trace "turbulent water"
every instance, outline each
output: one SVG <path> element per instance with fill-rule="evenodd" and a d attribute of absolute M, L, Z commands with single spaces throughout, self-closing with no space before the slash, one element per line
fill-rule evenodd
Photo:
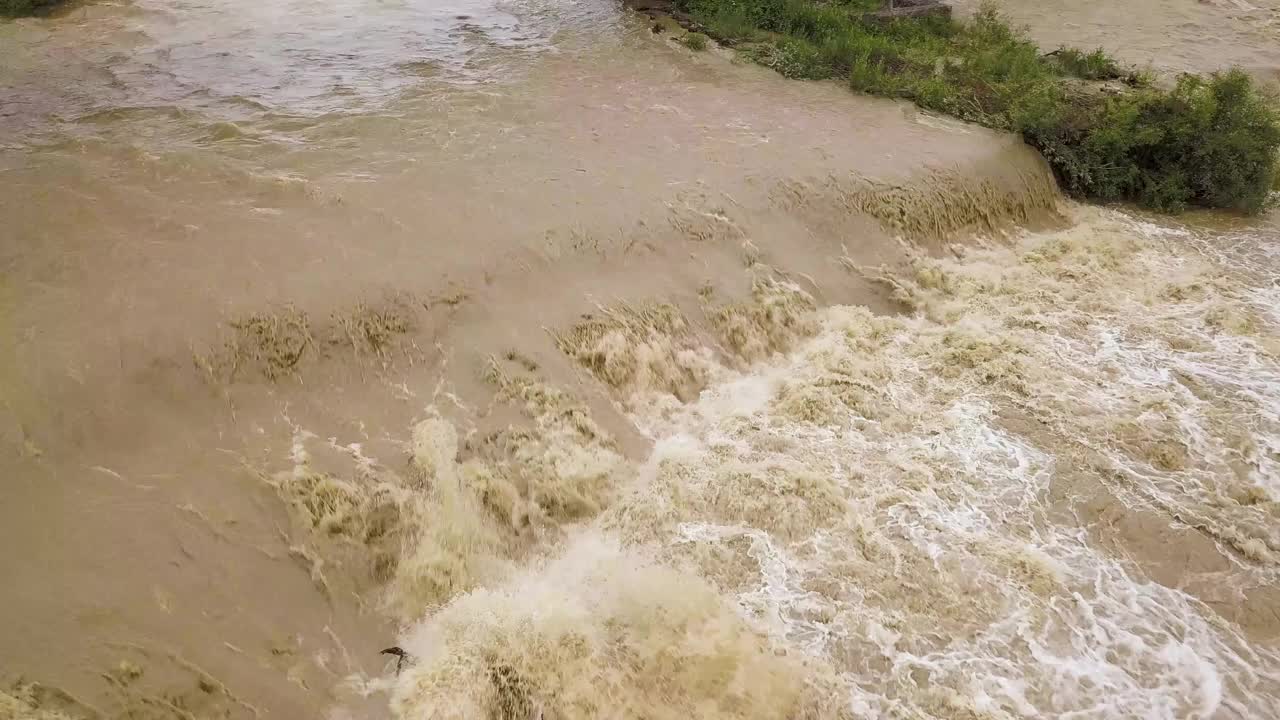
<path fill-rule="evenodd" d="M 787 81 L 718 52 L 695 54 L 609 3 L 138 3 L 84 5 L 58 17 L 0 25 L 0 329 L 6 336 L 0 367 L 0 717 L 667 718 L 1274 718 L 1280 713 L 1280 231 L 1276 217 L 1156 219 L 1062 201 L 1040 159 L 1016 140 L 826 85 Z M 1224 33 L 1240 53 L 1269 62 L 1267 8 L 1186 3 L 1179 28 Z M 1142 27 L 1099 24 L 1145 48 L 1167 36 L 1165 16 Z M 1190 48 L 1168 66 L 1200 63 Z"/>
<path fill-rule="evenodd" d="M 523 372 L 491 369 L 493 383 L 535 421 L 534 430 L 479 441 L 516 444 L 515 461 L 458 460 L 460 438 L 472 435 L 433 413 L 412 430 L 410 476 L 397 476 L 363 455 L 347 478 L 319 477 L 310 468 L 305 431 L 294 446 L 295 469 L 278 477 L 285 495 L 312 512 L 315 526 L 367 538 L 369 518 L 391 514 L 406 538 L 388 597 L 410 619 L 402 645 L 415 657 L 397 679 L 373 681 L 365 689 L 390 688 L 396 712 L 406 717 L 896 717 L 1265 718 L 1280 712 L 1280 649 L 1274 644 L 1280 474 L 1280 354 L 1275 313 L 1280 288 L 1242 266 L 1196 249 L 1210 238 L 1108 212 L 1075 209 L 1070 229 L 994 241 L 944 260 L 920 255 L 906 269 L 858 268 L 890 286 L 909 311 L 890 317 L 847 305 L 816 310 L 798 287 L 762 281 L 753 302 L 716 311 L 725 351 L 742 361 L 781 341 L 790 352 L 734 370 L 686 338 L 684 322 L 659 307 L 622 309 L 562 337 L 561 345 L 614 390 L 654 448 L 644 460 L 628 464 L 574 401 Z M 1224 619 L 1219 609 L 1253 604 L 1258 617 L 1242 626 Z M 697 399 L 680 401 L 673 380 L 701 385 Z"/>

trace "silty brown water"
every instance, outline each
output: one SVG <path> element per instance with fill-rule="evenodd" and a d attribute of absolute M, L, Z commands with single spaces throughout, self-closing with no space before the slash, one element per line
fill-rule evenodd
<path fill-rule="evenodd" d="M 1201 229 L 1172 239 L 1141 224 L 1059 208 L 1041 163 L 1017 141 L 827 86 L 785 82 L 763 70 L 685 51 L 610 5 L 186 5 L 90 5 L 57 18 L 4 25 L 5 328 L 4 518 L 3 671 L 41 683 L 30 702 L 145 716 L 328 712 L 586 717 L 701 713 L 737 717 L 1062 712 L 1246 716 L 1275 702 L 1269 516 L 1274 506 L 1274 319 L 1249 308 L 1266 306 L 1267 227 Z M 1223 236 L 1250 250 L 1190 269 L 1190 310 L 1156 292 L 1171 350 L 1194 352 L 1201 384 L 1152 411 L 1144 366 L 1174 362 L 1140 341 L 1096 387 L 1089 369 L 1135 301 L 1118 277 L 1223 245 Z M 917 253 L 1017 223 L 1073 227 L 931 270 Z M 879 323 L 856 353 L 834 386 L 807 343 L 832 343 L 866 322 Z M 1019 278 L 993 306 L 985 279 L 938 311 L 929 294 L 958 292 L 933 278 L 987 276 Z M 398 678 L 376 653 L 399 636 L 418 661 Z M 1111 427 L 1088 421 L 1103 396 L 1133 393 Z M 1070 637 L 1141 636 L 1154 655 Z M 1018 328 L 998 307 L 1010 296 L 1045 326 Z M 997 606 L 1024 620 L 1021 650 L 990 612 Z M 1045 244 L 1051 282 L 1018 275 Z M 1078 254 L 1103 258 L 1099 276 L 1072 277 Z M 1043 359 L 1074 337 L 1072 373 Z M 1080 709 L 1095 684 L 1112 689 L 1114 704 Z M 1168 609 L 1149 618 L 1123 611 L 1136 601 Z M 1254 345 L 1258 371 L 1230 375 Z M 1223 447 L 1199 466 L 1184 448 Z M 959 592 L 987 599 L 971 605 L 934 601 Z M 889 314 L 871 322 L 849 303 Z M 894 616 L 903 594 L 923 600 Z M 847 557 L 850 532 L 865 550 Z"/>

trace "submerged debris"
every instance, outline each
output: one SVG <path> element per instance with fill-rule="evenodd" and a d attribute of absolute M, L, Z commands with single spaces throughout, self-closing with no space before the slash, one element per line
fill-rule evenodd
<path fill-rule="evenodd" d="M 640 306 L 620 305 L 602 309 L 586 316 L 566 331 L 553 334 L 557 347 L 607 385 L 627 395 L 653 391 L 666 392 L 686 400 L 693 398 L 706 382 L 705 369 L 708 364 L 704 356 L 694 350 L 696 343 L 692 328 L 680 310 L 672 304 L 652 304 Z"/>
<path fill-rule="evenodd" d="M 421 314 L 436 304 L 456 305 L 458 300 L 446 298 L 440 301 L 420 302 L 405 294 L 393 294 L 375 302 L 359 302 L 351 309 L 332 313 L 326 322 L 317 322 L 306 312 L 291 304 L 238 317 L 229 322 L 230 337 L 219 346 L 202 353 L 193 351 L 194 364 L 214 383 L 229 383 L 257 376 L 272 382 L 300 375 L 304 361 L 324 359 L 337 350 L 348 349 L 356 359 L 367 359 L 385 365 L 392 359 L 392 355 L 417 328 Z"/>
<path fill-rule="evenodd" d="M 398 646 L 394 646 L 381 650 L 379 654 L 396 656 L 396 675 L 400 674 L 406 662 L 413 663 L 413 656 L 408 653 Z"/>
<path fill-rule="evenodd" d="M 813 314 L 815 307 L 813 299 L 796 285 L 766 277 L 760 277 L 753 280 L 751 301 L 718 306 L 708 310 L 709 316 L 723 346 L 732 356 L 747 362 L 754 362 L 791 349 L 797 341 L 813 334 L 817 328 Z"/>

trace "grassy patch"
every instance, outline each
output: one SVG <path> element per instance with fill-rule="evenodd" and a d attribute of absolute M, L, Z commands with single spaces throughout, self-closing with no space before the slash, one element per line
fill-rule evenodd
<path fill-rule="evenodd" d="M 680 38 L 680 42 L 691 50 L 700 52 L 706 50 L 709 46 L 710 39 L 707 35 L 697 32 L 689 32 Z"/>
<path fill-rule="evenodd" d="M 844 78 L 856 92 L 910 99 L 922 107 L 992 127 L 1017 132 L 1045 155 L 1066 192 L 1100 201 L 1132 201 L 1156 209 L 1175 212 L 1189 205 L 1257 212 L 1262 208 L 1276 181 L 1277 150 L 1280 146 L 1280 115 L 1241 70 L 1204 77 L 1184 76 L 1172 90 L 1153 87 L 1146 76 L 1124 70 L 1102 50 L 1086 53 L 1067 47 L 1045 56 L 989 6 L 966 23 L 939 16 L 871 22 L 866 14 L 879 6 L 877 0 L 678 0 L 679 7 L 718 40 L 789 77 L 807 79 Z"/>
<path fill-rule="evenodd" d="M 0 17 L 18 17 L 38 14 L 47 10 L 58 2 L 56 0 L 0 0 Z"/>
<path fill-rule="evenodd" d="M 298 379 L 305 361 L 330 357 L 334 351 L 349 351 L 357 361 L 372 361 L 385 367 L 391 362 L 397 350 L 407 350 L 408 337 L 415 329 L 421 311 L 431 307 L 431 303 L 422 303 L 406 295 L 389 295 L 374 303 L 360 302 L 349 310 L 333 313 L 327 320 L 314 321 L 309 314 L 291 304 L 238 317 L 231 321 L 225 342 L 202 353 L 192 353 L 195 364 L 213 382 L 231 382 L 256 375 L 274 382 L 292 377 Z"/>
<path fill-rule="evenodd" d="M 1205 78 L 1184 75 L 1170 92 L 1142 87 L 1119 96 L 1062 105 L 1049 115 L 1025 119 L 1017 129 L 1050 160 L 1064 187 L 1073 193 L 1103 200 L 1131 200 L 1159 210 L 1178 211 L 1189 205 L 1253 212 L 1261 211 L 1277 179 L 1276 154 L 1280 141 L 1280 127 L 1274 107 L 1257 93 L 1245 72 L 1235 70 Z"/>
<path fill-rule="evenodd" d="M 1103 49 L 1099 48 L 1090 53 L 1085 53 L 1077 49 L 1063 47 L 1048 56 L 1055 58 L 1061 69 L 1065 72 L 1080 78 L 1090 80 L 1109 80 L 1125 78 L 1126 74 L 1119 66 Z"/>

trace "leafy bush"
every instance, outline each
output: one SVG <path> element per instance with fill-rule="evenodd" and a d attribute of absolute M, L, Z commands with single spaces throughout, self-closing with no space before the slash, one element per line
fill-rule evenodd
<path fill-rule="evenodd" d="M 26 16 L 36 14 L 47 9 L 57 1 L 55 0 L 0 0 L 0 17 L 7 16 L 14 17 Z"/>
<path fill-rule="evenodd" d="M 690 49 L 696 51 L 703 51 L 708 48 L 710 39 L 707 35 L 696 32 L 687 32 L 679 41 Z"/>
<path fill-rule="evenodd" d="M 1102 49 L 1090 53 L 1064 48 L 1045 56 L 989 6 L 965 23 L 942 17 L 906 18 L 888 22 L 868 20 L 868 13 L 880 5 L 874 0 L 677 0 L 680 7 L 722 42 L 789 77 L 807 79 L 846 78 L 854 91 L 911 99 L 920 106 L 992 127 L 1018 132 L 1044 154 L 1064 188 L 1072 194 L 1104 201 L 1133 201 L 1159 210 L 1176 211 L 1191 205 L 1255 212 L 1261 209 L 1277 180 L 1277 150 L 1280 146 L 1280 115 L 1242 71 L 1181 79 L 1173 90 L 1156 89 L 1141 73 L 1125 72 Z M 1100 80 L 1124 80 L 1099 87 Z"/>
<path fill-rule="evenodd" d="M 1280 143 L 1280 126 L 1275 109 L 1252 86 L 1251 78 L 1239 69 L 1205 78 L 1184 75 L 1171 92 L 1142 87 L 1117 96 L 1087 98 L 1055 109 L 1052 116 L 1028 120 L 1020 129 L 1029 142 L 1045 154 L 1065 188 L 1075 194 L 1106 201 L 1133 200 L 1151 208 L 1177 212 L 1190 205 L 1254 212 L 1261 211 L 1276 182 L 1276 153 Z"/>
<path fill-rule="evenodd" d="M 1125 74 L 1114 60 L 1107 55 L 1104 50 L 1100 48 L 1088 54 L 1076 49 L 1063 47 L 1050 55 L 1056 57 L 1059 66 L 1066 72 L 1077 77 L 1088 80 L 1106 80 L 1123 78 Z"/>

